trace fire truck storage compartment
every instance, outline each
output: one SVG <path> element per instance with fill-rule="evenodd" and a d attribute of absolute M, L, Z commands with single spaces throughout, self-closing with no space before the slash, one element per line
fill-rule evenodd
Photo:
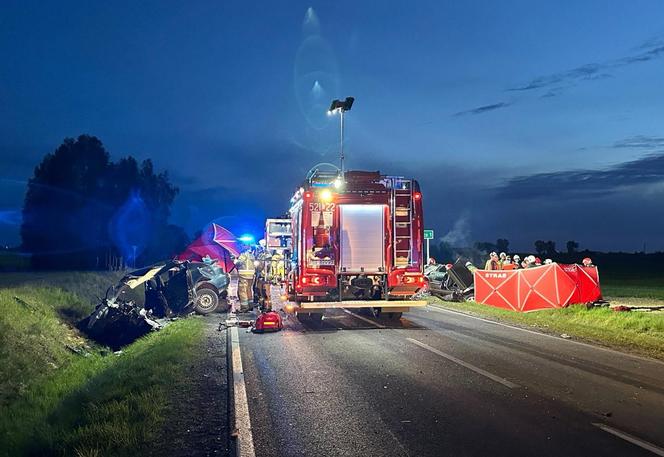
<path fill-rule="evenodd" d="M 385 237 L 384 230 L 384 205 L 368 204 L 340 204 L 339 208 L 340 214 L 340 273 L 357 273 L 364 272 L 369 273 L 384 272 Z"/>

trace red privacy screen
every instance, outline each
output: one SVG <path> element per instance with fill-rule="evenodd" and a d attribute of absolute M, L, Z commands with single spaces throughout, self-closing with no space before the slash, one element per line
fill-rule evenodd
<path fill-rule="evenodd" d="M 579 265 L 554 264 L 519 270 L 476 270 L 474 274 L 475 292 L 475 300 L 480 303 L 521 312 L 550 308 L 561 308 L 574 303 L 584 303 L 593 302 L 601 298 L 601 293 L 597 268 L 593 267 L 583 267 Z"/>

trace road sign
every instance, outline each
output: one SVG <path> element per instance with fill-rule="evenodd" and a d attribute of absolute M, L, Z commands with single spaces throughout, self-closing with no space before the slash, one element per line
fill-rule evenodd
<path fill-rule="evenodd" d="M 429 240 L 434 238 L 434 231 L 432 230 L 424 230 L 424 238 L 425 240 Z"/>

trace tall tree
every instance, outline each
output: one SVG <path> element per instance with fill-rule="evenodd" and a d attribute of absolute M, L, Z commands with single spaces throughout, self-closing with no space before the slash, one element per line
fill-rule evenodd
<path fill-rule="evenodd" d="M 553 241 L 550 240 L 545 243 L 545 254 L 549 257 L 554 257 L 557 253 L 555 244 L 557 244 Z"/>
<path fill-rule="evenodd" d="M 577 251 L 579 247 L 579 243 L 575 241 L 571 240 L 569 241 L 567 241 L 566 245 L 567 253 L 569 254 L 573 254 Z"/>
<path fill-rule="evenodd" d="M 39 268 L 89 268 L 102 267 L 111 250 L 113 255 L 120 256 L 126 260 L 135 254 L 141 255 L 144 262 L 159 260 L 174 248 L 181 247 L 185 232 L 167 224 L 170 208 L 179 190 L 169 182 L 167 173 L 155 173 L 152 162 L 148 160 L 139 165 L 133 157 L 126 157 L 113 164 L 100 140 L 93 136 L 82 135 L 75 139 L 67 139 L 52 153 L 48 154 L 38 166 L 29 182 L 24 204 L 21 232 L 24 250 L 33 253 L 33 265 Z"/>
<path fill-rule="evenodd" d="M 104 182 L 102 178 L 109 166 L 109 154 L 97 138 L 82 134 L 77 140 L 67 139 L 52 153 L 47 154 L 40 164 L 34 169 L 34 175 L 29 181 L 24 204 L 21 234 L 24 249 L 33 253 L 34 264 L 39 267 L 59 267 L 64 260 L 66 264 L 79 264 L 90 249 L 103 244 L 107 239 L 104 221 L 108 220 L 109 208 L 98 198 L 103 195 Z"/>
<path fill-rule="evenodd" d="M 546 243 L 542 240 L 536 240 L 534 244 L 535 250 L 538 255 L 543 256 L 546 251 Z"/>

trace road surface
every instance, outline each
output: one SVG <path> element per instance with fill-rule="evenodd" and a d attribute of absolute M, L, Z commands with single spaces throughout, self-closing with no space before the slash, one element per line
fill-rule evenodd
<path fill-rule="evenodd" d="M 664 455 L 664 364 L 475 318 L 433 306 L 406 313 L 399 322 L 367 317 L 347 310 L 334 310 L 319 325 L 303 324 L 294 318 L 286 319 L 284 332 L 256 335 L 240 329 L 237 336 L 242 363 L 251 434 L 241 437 L 241 443 L 251 440 L 255 456 L 637 456 Z"/>

